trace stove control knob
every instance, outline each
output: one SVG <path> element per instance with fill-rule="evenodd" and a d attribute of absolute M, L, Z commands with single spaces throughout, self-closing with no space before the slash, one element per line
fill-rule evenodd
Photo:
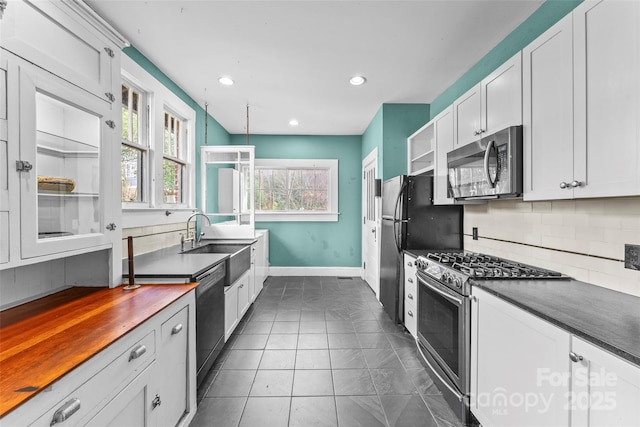
<path fill-rule="evenodd" d="M 457 289 L 458 288 L 462 288 L 462 281 L 459 277 L 455 277 L 454 279 L 454 283 Z"/>

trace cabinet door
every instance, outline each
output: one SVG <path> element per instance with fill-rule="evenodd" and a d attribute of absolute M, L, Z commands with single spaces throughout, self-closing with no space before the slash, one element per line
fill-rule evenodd
<path fill-rule="evenodd" d="M 5 58 L 0 58 L 0 172 L 0 264 L 5 263 L 9 261 L 9 184 L 8 180 L 9 160 L 7 109 L 7 66 Z"/>
<path fill-rule="evenodd" d="M 482 136 L 487 136 L 511 126 L 522 124 L 522 54 L 518 53 L 481 81 L 481 97 L 482 103 L 481 130 Z"/>
<path fill-rule="evenodd" d="M 482 290 L 473 288 L 472 309 L 471 377 L 470 402 L 472 412 L 484 427 L 495 426 L 568 426 L 567 395 L 569 391 L 569 358 L 570 334 Z"/>
<path fill-rule="evenodd" d="M 255 249 L 255 265 L 256 271 L 254 287 L 255 287 L 255 296 L 257 297 L 263 288 L 263 284 L 266 279 L 266 260 L 265 247 L 266 237 L 261 234 L 258 237 L 258 241 L 254 245 Z"/>
<path fill-rule="evenodd" d="M 111 170 L 111 144 L 107 143 L 113 131 L 107 123 L 111 115 L 111 105 L 47 72 L 20 61 L 15 66 L 10 66 L 10 72 L 16 71 L 19 76 L 19 94 L 20 160 L 32 166 L 15 172 L 19 176 L 20 186 L 21 229 L 22 258 L 26 258 L 80 249 L 112 247 L 110 231 L 106 229 L 107 223 L 105 206 L 113 205 L 113 200 L 107 200 L 112 189 L 103 171 Z"/>
<path fill-rule="evenodd" d="M 250 303 L 254 301 L 256 297 L 256 285 L 258 272 L 257 261 L 257 247 L 260 242 L 256 242 L 251 245 L 251 252 L 250 273 L 248 279 L 248 299 Z"/>
<path fill-rule="evenodd" d="M 237 325 L 238 321 L 238 286 L 232 286 L 225 290 L 225 342 L 228 340 Z"/>
<path fill-rule="evenodd" d="M 577 361 L 572 363 L 572 387 L 569 403 L 572 412 L 571 417 L 571 425 L 575 427 L 640 426 L 640 367 L 631 364 L 610 353 L 576 337 L 572 337 L 572 358 Z"/>
<path fill-rule="evenodd" d="M 87 425 L 100 426 L 111 426 L 115 427 L 128 426 L 155 426 L 157 418 L 156 413 L 161 406 L 154 406 L 153 400 L 156 396 L 152 396 L 149 385 L 154 366 L 153 364 L 131 382 L 124 389 L 87 423 Z M 161 424 L 165 425 L 164 420 Z"/>
<path fill-rule="evenodd" d="M 7 5 L 0 29 L 0 38 L 4 48 L 29 61 L 91 92 L 106 101 L 105 92 L 112 92 L 112 59 L 110 55 L 115 55 L 116 48 L 71 18 L 78 12 L 63 2 L 43 2 L 12 1 Z"/>
<path fill-rule="evenodd" d="M 161 415 L 162 424 L 168 426 L 176 426 L 188 409 L 188 366 L 187 362 L 188 352 L 188 345 L 189 307 L 185 307 L 161 325 L 161 341 L 157 359 L 158 371 L 162 373 L 159 394 L 162 403 L 159 408 Z"/>
<path fill-rule="evenodd" d="M 241 320 L 244 315 L 248 309 L 251 302 L 249 298 L 249 282 L 251 274 L 251 271 L 249 271 L 239 278 L 237 282 L 238 296 L 238 320 Z"/>
<path fill-rule="evenodd" d="M 479 83 L 453 103 L 454 115 L 454 148 L 461 147 L 480 138 L 481 124 L 481 86 Z"/>
<path fill-rule="evenodd" d="M 575 162 L 574 179 L 585 186 L 575 190 L 575 197 L 590 197 L 635 195 L 640 194 L 640 80 L 640 37 L 638 31 L 640 27 L 640 2 L 604 0 L 599 2 L 589 1 L 583 3 L 574 10 L 574 42 L 576 110 L 575 121 Z"/>
<path fill-rule="evenodd" d="M 453 204 L 453 199 L 448 197 L 447 191 L 448 181 L 447 152 L 453 150 L 454 142 L 454 131 L 453 108 L 449 107 L 434 118 L 436 137 L 436 158 L 434 174 L 434 204 Z"/>
<path fill-rule="evenodd" d="M 573 23 L 572 16 L 568 15 L 523 49 L 523 96 L 524 200 L 541 200 L 570 198 L 574 195 L 572 189 L 559 187 L 561 182 L 570 183 L 573 179 L 573 59 Z"/>

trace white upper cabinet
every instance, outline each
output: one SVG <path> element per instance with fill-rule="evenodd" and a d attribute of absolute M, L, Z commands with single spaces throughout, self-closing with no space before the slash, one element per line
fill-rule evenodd
<path fill-rule="evenodd" d="M 573 11 L 574 35 L 574 46 L 575 140 L 574 149 L 575 155 L 573 180 L 583 185 L 574 190 L 574 197 L 624 196 L 640 194 L 640 77 L 640 2 L 607 0 L 598 2 L 586 1 Z"/>
<path fill-rule="evenodd" d="M 208 238 L 253 238 L 255 229 L 254 188 L 254 168 L 255 146 L 202 146 L 200 159 L 201 163 L 200 175 L 201 189 L 199 204 L 210 220 L 210 224 L 201 224 Z"/>
<path fill-rule="evenodd" d="M 559 184 L 572 176 L 573 162 L 573 53 L 572 16 L 568 15 L 540 36 L 523 50 L 523 107 L 524 185 L 525 199 L 554 199 L 566 197 L 569 190 L 560 188 Z"/>
<path fill-rule="evenodd" d="M 453 103 L 454 117 L 454 148 L 461 147 L 474 141 L 508 127 L 522 124 L 522 60 L 521 51 L 503 64 L 478 84 L 464 94 Z"/>
<path fill-rule="evenodd" d="M 111 120 L 111 104 L 48 73 L 25 62 L 21 62 L 18 66 L 10 68 L 10 72 L 15 71 L 19 77 L 19 141 L 20 153 L 19 162 L 24 162 L 21 170 L 16 166 L 20 184 L 21 230 L 21 258 L 28 258 L 78 249 L 84 249 L 112 243 L 109 235 L 112 231 L 106 227 L 113 221 L 109 210 L 115 198 L 111 196 L 112 187 L 104 172 L 114 169 L 108 142 L 114 131 L 106 122 Z"/>
<path fill-rule="evenodd" d="M 586 1 L 523 50 L 524 78 L 524 200 L 560 199 L 634 195 L 640 194 L 640 82 L 640 39 L 636 30 L 640 27 L 640 2 L 605 0 L 600 2 Z"/>
<path fill-rule="evenodd" d="M 434 173 L 434 204 L 438 205 L 447 204 L 453 204 L 454 200 L 448 197 L 448 178 L 447 155 L 453 148 L 454 142 L 454 126 L 453 107 L 450 106 L 435 117 L 432 121 L 435 125 L 436 143 L 436 159 Z"/>
<path fill-rule="evenodd" d="M 119 82 L 119 78 L 112 75 L 112 59 L 119 55 L 119 48 L 109 42 L 108 38 L 115 39 L 119 45 L 127 42 L 109 28 L 82 2 L 48 1 L 29 2 L 25 1 L 10 1 L 7 6 L 2 21 L 0 36 L 3 48 L 14 53 L 31 62 L 38 64 L 42 67 L 103 99 L 108 99 L 107 93 L 116 94 L 111 87 L 114 81 Z"/>
<path fill-rule="evenodd" d="M 432 122 L 429 122 L 407 138 L 407 161 L 408 159 L 407 172 L 408 175 L 416 175 L 433 170 L 435 165 L 435 151 L 436 147 L 435 138 L 435 128 Z"/>
<path fill-rule="evenodd" d="M 111 286 L 121 282 L 120 175 L 115 172 L 120 161 L 120 96 L 120 52 L 126 41 L 81 1 L 11 1 L 6 5 L 0 27 L 1 50 L 0 145 L 0 163 L 6 172 L 0 180 L 0 268 L 5 269 L 100 250 L 109 250 L 109 257 L 113 260 L 110 275 Z"/>

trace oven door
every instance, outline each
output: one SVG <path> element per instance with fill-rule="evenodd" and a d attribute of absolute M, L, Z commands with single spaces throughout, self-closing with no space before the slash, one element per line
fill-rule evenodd
<path fill-rule="evenodd" d="M 417 328 L 419 341 L 459 392 L 464 396 L 468 391 L 469 386 L 470 346 L 470 305 L 469 298 L 456 293 L 425 274 L 418 272 L 418 317 Z"/>

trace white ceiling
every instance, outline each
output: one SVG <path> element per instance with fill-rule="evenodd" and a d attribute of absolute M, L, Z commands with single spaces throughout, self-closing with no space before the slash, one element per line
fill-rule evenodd
<path fill-rule="evenodd" d="M 357 1 L 353 0 L 331 1 L 263 1 L 86 0 L 89 5 L 118 30 L 140 51 L 203 107 L 206 101 L 211 115 L 231 134 L 246 133 L 246 104 L 250 107 L 250 133 L 255 134 L 361 135 L 383 103 L 430 103 L 522 22 L 544 1 L 540 0 Z M 367 84 L 354 88 L 347 81 L 355 74 L 366 75 Z M 223 75 L 234 78 L 235 86 L 222 87 L 216 79 Z M 292 128 L 288 123 L 294 117 L 300 125 Z"/>

